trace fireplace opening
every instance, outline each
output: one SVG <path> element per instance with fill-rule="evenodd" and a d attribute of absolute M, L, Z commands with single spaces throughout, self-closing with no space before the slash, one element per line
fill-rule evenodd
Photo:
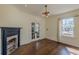
<path fill-rule="evenodd" d="M 11 54 L 17 47 L 17 40 L 18 38 L 17 37 L 19 36 L 15 35 L 13 36 L 11 36 L 7 38 L 7 54 Z"/>
<path fill-rule="evenodd" d="M 8 41 L 8 45 L 14 43 L 15 43 L 16 39 L 17 38 L 14 38 Z"/>

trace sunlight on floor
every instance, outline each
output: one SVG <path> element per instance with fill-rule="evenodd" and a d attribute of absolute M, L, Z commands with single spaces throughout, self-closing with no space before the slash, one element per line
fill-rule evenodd
<path fill-rule="evenodd" d="M 79 50 L 68 47 L 66 47 L 68 51 L 69 51 L 71 55 L 79 55 Z"/>

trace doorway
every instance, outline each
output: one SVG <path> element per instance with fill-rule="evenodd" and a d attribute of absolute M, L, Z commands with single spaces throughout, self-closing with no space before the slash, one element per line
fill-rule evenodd
<path fill-rule="evenodd" d="M 32 39 L 36 39 L 40 37 L 40 24 L 38 23 L 33 22 L 31 26 L 31 31 L 32 29 L 31 34 Z"/>

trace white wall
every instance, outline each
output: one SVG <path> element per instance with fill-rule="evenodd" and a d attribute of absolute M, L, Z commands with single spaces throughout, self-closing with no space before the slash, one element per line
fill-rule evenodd
<path fill-rule="evenodd" d="M 79 17 L 74 17 L 75 20 L 74 21 L 75 25 L 74 30 L 74 37 L 70 37 L 62 36 L 60 34 L 60 39 L 59 37 L 60 41 L 61 42 L 66 43 L 71 45 L 79 47 Z"/>
<path fill-rule="evenodd" d="M 53 16 L 46 19 L 46 28 L 49 30 L 47 31 L 46 32 L 46 37 L 53 40 L 57 41 L 57 17 L 55 16 Z"/>
<path fill-rule="evenodd" d="M 0 27 L 21 27 L 22 28 L 21 31 L 21 45 L 24 44 L 28 43 L 32 41 L 31 36 L 31 23 L 34 22 L 38 22 L 40 25 L 40 39 L 45 37 L 45 19 L 38 16 L 35 16 L 31 14 L 28 14 L 26 11 L 26 13 L 16 7 L 12 5 L 0 5 Z"/>
<path fill-rule="evenodd" d="M 71 17 L 71 16 L 79 15 L 79 10 L 74 10 L 75 11 L 67 12 L 67 13 L 60 14 L 56 16 L 51 16 L 51 17 L 49 17 L 46 22 L 48 25 L 47 27 L 49 29 L 47 33 L 49 34 L 46 36 L 49 37 L 51 39 L 57 41 L 57 39 L 59 39 L 60 40 L 60 42 L 62 42 L 67 44 L 69 44 L 74 46 L 79 47 L 79 17 L 75 17 L 75 30 L 74 30 L 74 34 L 75 36 L 73 38 L 72 37 L 64 37 L 64 36 L 61 36 L 58 38 L 58 36 L 57 36 L 57 32 L 58 32 L 57 29 L 58 29 L 57 26 L 58 23 L 57 23 L 59 20 L 57 17 L 59 17 L 59 18 Z M 60 20 L 61 20 L 61 19 Z"/>

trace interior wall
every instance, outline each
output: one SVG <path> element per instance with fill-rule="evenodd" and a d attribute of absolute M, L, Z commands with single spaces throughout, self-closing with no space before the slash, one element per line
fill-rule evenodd
<path fill-rule="evenodd" d="M 74 33 L 74 37 L 67 37 L 63 36 L 59 36 L 58 37 L 59 33 L 57 33 L 59 28 L 57 27 L 60 25 L 57 25 L 59 20 L 58 17 L 59 17 L 61 21 L 61 18 L 70 17 L 74 16 L 79 15 L 79 10 L 75 10 L 73 11 L 72 11 L 65 13 L 54 16 L 49 17 L 46 22 L 48 25 L 49 26 L 45 27 L 49 29 L 47 33 L 48 33 L 47 37 L 53 40 L 57 41 L 58 40 L 63 43 L 64 43 L 78 47 L 79 47 L 79 16 L 75 17 L 75 24 Z"/>
<path fill-rule="evenodd" d="M 58 41 L 57 40 L 57 16 L 53 16 L 46 19 L 46 30 L 47 28 L 46 33 L 46 37 L 52 40 Z"/>
<path fill-rule="evenodd" d="M 45 19 L 41 17 L 33 15 L 34 14 L 30 14 L 19 9 L 13 5 L 0 5 L 0 27 L 21 27 L 22 28 L 21 31 L 21 45 L 24 44 L 28 43 L 34 40 L 31 39 L 31 23 L 34 22 L 41 24 L 40 25 L 40 38 L 38 39 L 41 39 L 45 37 Z M 37 40 L 36 38 L 35 40 Z"/>
<path fill-rule="evenodd" d="M 72 45 L 78 47 L 79 47 L 79 16 L 76 15 L 79 15 L 79 10 L 76 10 L 66 13 L 60 15 L 60 18 L 71 17 L 74 17 L 74 24 L 75 22 L 74 26 L 75 24 L 74 31 L 74 37 L 70 37 L 62 36 L 59 37 L 60 41 L 61 42 Z M 78 17 L 75 17 L 76 16 Z M 60 20 L 61 20 L 62 19 L 60 19 Z"/>

